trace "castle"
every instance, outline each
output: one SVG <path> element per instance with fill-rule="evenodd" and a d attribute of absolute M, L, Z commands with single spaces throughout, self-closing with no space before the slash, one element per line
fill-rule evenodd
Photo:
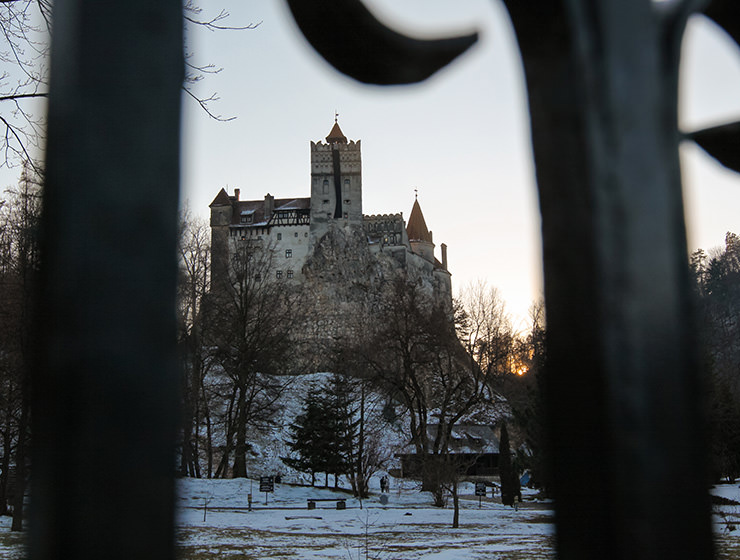
<path fill-rule="evenodd" d="M 234 195 L 230 195 L 222 188 L 211 204 L 212 262 L 212 281 L 229 278 L 229 257 L 242 242 L 260 243 L 273 252 L 272 278 L 277 281 L 296 282 L 320 281 L 324 284 L 334 282 L 353 282 L 368 276 L 380 276 L 389 271 L 400 271 L 424 285 L 437 301 L 451 302 L 451 283 L 447 263 L 447 246 L 441 243 L 441 261 L 435 258 L 432 232 L 428 230 L 419 202 L 415 200 L 408 222 L 404 221 L 402 213 L 363 216 L 362 203 L 361 141 L 348 141 L 335 118 L 335 122 L 325 142 L 311 142 L 311 190 L 308 198 L 276 198 L 269 193 L 259 200 L 240 200 L 240 189 L 234 189 Z"/>

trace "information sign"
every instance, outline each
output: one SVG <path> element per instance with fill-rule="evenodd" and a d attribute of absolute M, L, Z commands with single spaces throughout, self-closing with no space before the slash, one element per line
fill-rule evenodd
<path fill-rule="evenodd" d="M 260 492 L 269 493 L 274 492 L 274 481 L 272 476 L 260 476 Z"/>

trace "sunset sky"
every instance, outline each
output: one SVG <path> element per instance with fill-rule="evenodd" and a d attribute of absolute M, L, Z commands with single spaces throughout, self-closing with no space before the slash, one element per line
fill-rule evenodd
<path fill-rule="evenodd" d="M 439 243 L 447 243 L 454 291 L 479 278 L 499 289 L 515 319 L 525 319 L 530 303 L 541 295 L 539 221 L 523 76 L 512 30 L 502 3 L 490 0 L 447 1 L 443 0 L 367 0 L 365 4 L 390 25 L 418 37 L 478 30 L 482 36 L 473 50 L 422 85 L 386 88 L 363 86 L 335 72 L 309 48 L 297 30 L 283 3 L 277 0 L 220 1 L 231 14 L 231 25 L 262 22 L 257 29 L 247 31 L 197 32 L 190 37 L 195 64 L 214 63 L 224 70 L 206 79 L 199 88 L 204 97 L 216 91 L 221 98 L 212 111 L 236 120 L 223 124 L 208 119 L 196 105 L 185 98 L 183 152 L 183 196 L 194 213 L 207 216 L 208 205 L 222 187 L 241 189 L 242 199 L 262 198 L 267 193 L 282 197 L 309 197 L 309 144 L 327 136 L 338 110 L 340 127 L 348 138 L 362 141 L 364 214 L 403 212 L 408 219 L 417 188 L 420 203 L 439 250 Z M 682 121 L 688 129 L 736 120 L 740 117 L 740 55 L 736 46 L 703 19 L 692 21 L 686 37 L 682 95 Z M 683 148 L 689 246 L 709 248 L 722 244 L 726 230 L 740 232 L 740 179 L 714 162 L 693 146 Z"/>

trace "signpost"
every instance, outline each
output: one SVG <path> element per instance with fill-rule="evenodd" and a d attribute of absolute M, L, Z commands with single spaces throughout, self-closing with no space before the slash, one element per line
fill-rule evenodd
<path fill-rule="evenodd" d="M 272 476 L 260 476 L 260 492 L 265 492 L 265 505 L 269 504 L 268 503 L 268 493 L 274 492 L 274 480 Z"/>
<path fill-rule="evenodd" d="M 483 482 L 476 482 L 475 485 L 475 495 L 479 497 L 479 508 L 481 508 L 482 504 L 482 497 L 486 495 L 486 490 L 485 483 Z"/>

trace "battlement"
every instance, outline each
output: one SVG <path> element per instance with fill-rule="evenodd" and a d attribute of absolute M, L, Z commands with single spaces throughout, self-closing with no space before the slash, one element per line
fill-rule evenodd
<path fill-rule="evenodd" d="M 395 220 L 403 221 L 403 213 L 396 213 L 394 214 L 383 214 L 363 215 L 363 221 L 367 222 L 384 221 L 397 221 Z"/>
<path fill-rule="evenodd" d="M 339 148 L 336 153 L 332 148 L 332 144 L 328 144 L 311 142 L 311 173 L 315 175 L 328 175 L 333 174 L 333 168 L 334 154 L 338 153 L 341 170 L 342 175 L 359 175 L 361 172 L 361 159 L 360 140 L 344 144 L 338 144 Z"/>
<path fill-rule="evenodd" d="M 315 142 L 311 140 L 311 151 L 324 151 L 331 152 L 334 144 L 329 143 L 325 143 L 321 141 Z M 361 140 L 353 141 L 355 140 L 350 140 L 345 144 L 340 144 L 340 151 L 350 150 L 359 152 L 361 148 Z"/>
<path fill-rule="evenodd" d="M 394 236 L 394 240 L 401 241 L 403 232 L 405 228 L 405 223 L 401 213 L 392 214 L 372 215 L 363 215 L 363 228 L 368 235 L 373 238 L 390 233 L 399 234 L 399 237 Z"/>

